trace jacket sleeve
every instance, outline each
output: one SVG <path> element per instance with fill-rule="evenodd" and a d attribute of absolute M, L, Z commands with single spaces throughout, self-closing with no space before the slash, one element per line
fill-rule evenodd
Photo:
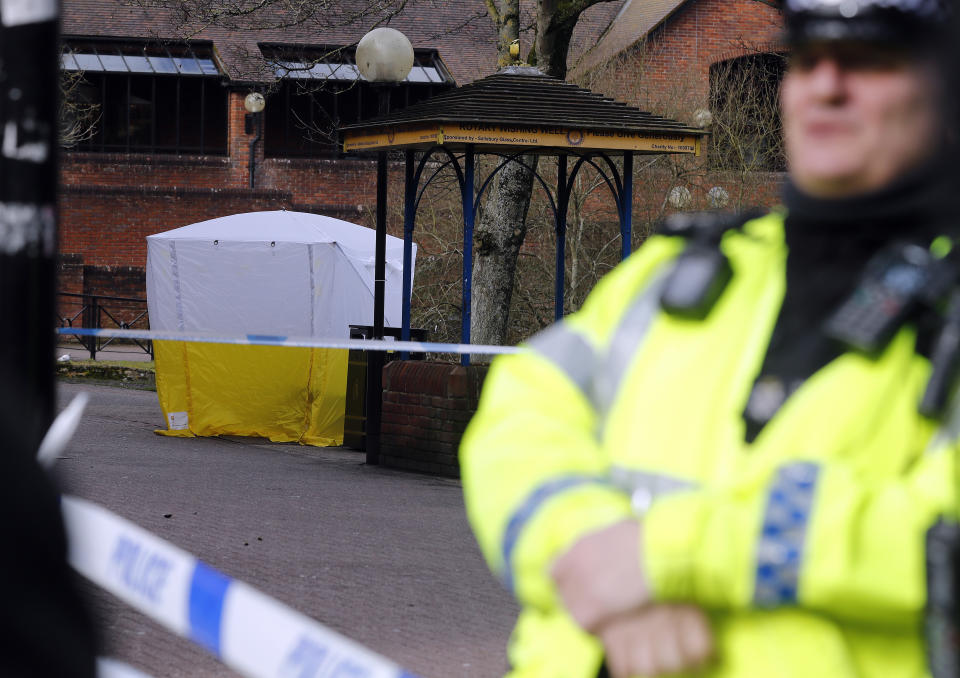
<path fill-rule="evenodd" d="M 496 359 L 486 379 L 478 411 L 466 431 L 459 453 L 467 513 L 487 562 L 523 604 L 547 610 L 557 604 L 557 597 L 549 573 L 550 562 L 580 537 L 632 515 L 628 497 L 608 483 L 608 465 L 595 439 L 598 417 L 580 379 L 589 373 L 592 360 L 631 299 L 644 288 L 653 273 L 680 250 L 676 239 L 652 238 L 642 249 L 599 283 L 582 309 L 532 340 L 530 351 Z"/>
<path fill-rule="evenodd" d="M 943 441 L 933 446 L 902 477 L 884 482 L 867 482 L 847 460 L 790 460 L 762 472 L 735 488 L 686 492 L 657 501 L 645 518 L 644 557 L 646 570 L 657 599 L 685 600 L 716 608 L 803 606 L 835 617 L 875 625 L 916 627 L 925 603 L 925 534 L 941 515 L 954 515 L 956 503 L 954 442 Z"/>

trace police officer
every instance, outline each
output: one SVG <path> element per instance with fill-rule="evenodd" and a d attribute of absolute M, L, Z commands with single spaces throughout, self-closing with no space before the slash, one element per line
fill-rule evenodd
<path fill-rule="evenodd" d="M 523 606 L 509 649 L 513 677 L 649 676 L 699 669 L 712 676 L 922 676 L 927 672 L 921 628 L 926 596 L 924 537 L 941 516 L 955 513 L 954 461 L 960 418 L 944 408 L 956 355 L 943 362 L 944 300 L 955 280 L 944 164 L 946 83 L 941 61 L 948 7 L 946 0 L 784 0 L 783 8 L 792 55 L 781 96 L 789 179 L 782 208 L 756 218 L 679 217 L 597 285 L 581 310 L 530 340 L 527 353 L 497 359 L 490 371 L 479 409 L 463 440 L 461 460 L 467 510 L 485 557 Z"/>

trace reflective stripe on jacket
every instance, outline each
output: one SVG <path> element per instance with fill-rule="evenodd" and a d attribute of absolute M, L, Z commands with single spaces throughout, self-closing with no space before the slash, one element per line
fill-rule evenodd
<path fill-rule="evenodd" d="M 524 608 L 511 642 L 510 657 L 515 676 L 594 678 L 603 659 L 600 643 L 577 628 L 563 610 L 548 574 L 551 561 L 585 534 L 639 513 L 644 521 L 644 564 L 657 600 L 695 602 L 710 611 L 720 657 L 709 673 L 715 676 L 925 676 L 920 626 L 925 598 L 924 535 L 939 515 L 955 507 L 953 463 L 957 421 L 939 427 L 916 412 L 931 367 L 914 349 L 915 329 L 906 325 L 878 358 L 845 353 L 820 370 L 793 394 L 751 445 L 745 442 L 742 413 L 765 352 L 784 295 L 786 254 L 781 213 L 772 213 L 725 235 L 722 244 L 735 276 L 705 321 L 682 319 L 659 311 L 660 285 L 685 243 L 677 238 L 655 237 L 596 286 L 582 310 L 530 340 L 528 353 L 498 358 L 490 369 L 478 412 L 463 438 L 461 463 L 468 514 L 489 565 L 514 592 Z"/>

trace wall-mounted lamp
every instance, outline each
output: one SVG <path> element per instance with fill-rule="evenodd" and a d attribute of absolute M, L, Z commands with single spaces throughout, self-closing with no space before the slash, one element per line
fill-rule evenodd
<path fill-rule="evenodd" d="M 259 92 L 251 92 L 244 98 L 244 107 L 247 112 L 244 120 L 245 134 L 257 134 L 250 140 L 249 153 L 249 186 L 252 190 L 255 186 L 255 148 L 262 135 L 262 113 L 265 107 L 265 97 Z"/>
<path fill-rule="evenodd" d="M 248 112 L 245 116 L 245 133 L 249 135 L 256 131 L 256 114 L 263 112 L 265 105 L 265 98 L 260 92 L 251 92 L 244 98 L 244 109 Z"/>

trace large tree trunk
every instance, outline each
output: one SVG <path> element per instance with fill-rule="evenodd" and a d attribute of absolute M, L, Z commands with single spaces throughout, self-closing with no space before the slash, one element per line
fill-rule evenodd
<path fill-rule="evenodd" d="M 475 248 L 471 339 L 472 343 L 501 344 L 506 343 L 510 306 L 519 251 L 526 234 L 526 220 L 534 179 L 532 172 L 516 163 L 512 163 L 503 169 L 491 183 L 475 233 Z M 532 61 L 547 75 L 565 79 L 570 37 L 582 11 L 591 5 L 610 0 L 537 0 L 537 29 Z M 519 37 L 519 0 L 485 0 L 490 14 L 498 29 L 498 66 L 509 64 L 509 43 Z M 535 169 L 537 165 L 537 156 L 523 156 L 523 163 Z"/>
<path fill-rule="evenodd" d="M 526 220 L 534 178 L 527 168 L 517 163 L 511 163 L 504 167 L 490 185 L 489 192 L 475 230 L 475 265 L 473 285 L 473 306 L 471 342 L 481 344 L 504 344 L 506 339 L 510 307 L 518 255 L 526 233 Z M 521 161 L 536 168 L 536 156 L 523 156 Z"/>
<path fill-rule="evenodd" d="M 472 300 L 471 342 L 483 344 L 505 344 L 517 257 L 526 233 L 526 219 L 534 175 L 518 164 L 512 163 L 502 169 L 490 184 L 475 228 L 474 243 L 474 270 Z M 520 0 L 486 0 L 488 11 L 498 30 L 498 67 L 502 68 L 513 62 L 508 52 L 511 42 L 519 38 Z"/>
<path fill-rule="evenodd" d="M 545 74 L 565 80 L 567 72 L 567 61 L 572 35 L 581 13 L 587 8 L 599 2 L 605 2 L 610 0 L 537 0 L 537 31 L 536 58 L 538 66 Z"/>

